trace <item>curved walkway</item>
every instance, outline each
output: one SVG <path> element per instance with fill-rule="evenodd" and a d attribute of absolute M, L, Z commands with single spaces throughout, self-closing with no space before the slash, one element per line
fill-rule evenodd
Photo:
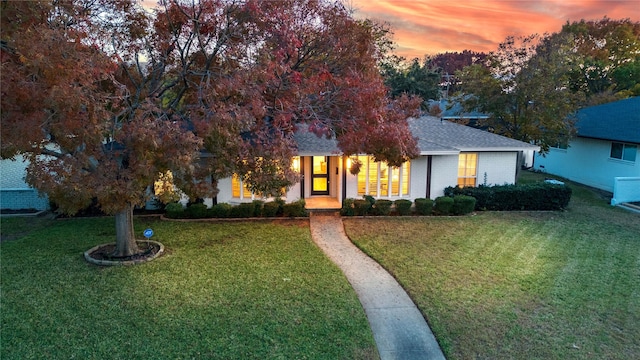
<path fill-rule="evenodd" d="M 401 359 L 405 360 L 418 359 L 445 359 L 441 350 L 423 316 L 403 289 L 390 274 L 377 263 L 357 248 L 346 236 L 341 218 L 337 216 L 319 215 L 312 214 L 310 218 L 310 227 L 313 240 L 325 253 L 343 272 L 354 289 L 365 311 L 373 333 L 381 359 Z"/>

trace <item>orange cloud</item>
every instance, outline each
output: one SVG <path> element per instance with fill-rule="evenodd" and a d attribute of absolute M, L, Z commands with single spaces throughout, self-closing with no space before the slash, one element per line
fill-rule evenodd
<path fill-rule="evenodd" d="M 620 0 L 616 1 L 604 0 L 595 1 L 587 0 L 546 0 L 542 1 L 514 0 L 459 1 L 453 0 L 352 0 L 356 17 L 369 18 L 389 23 L 394 33 L 394 39 L 398 46 L 396 53 L 407 58 L 422 57 L 426 54 L 434 54 L 443 52 L 468 50 L 488 52 L 496 49 L 498 44 L 511 35 L 515 36 L 558 32 L 567 21 L 598 20 L 606 16 L 613 19 L 629 18 L 633 21 L 640 21 L 640 3 L 636 0 Z"/>

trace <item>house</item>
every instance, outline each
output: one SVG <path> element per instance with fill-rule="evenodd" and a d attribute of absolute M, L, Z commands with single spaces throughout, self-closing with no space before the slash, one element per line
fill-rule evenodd
<path fill-rule="evenodd" d="M 613 203 L 628 201 L 640 201 L 640 97 L 634 97 L 614 102 L 585 108 L 577 112 L 577 136 L 567 144 L 560 144 L 556 147 L 552 147 L 546 155 L 537 154 L 534 161 L 534 168 L 541 171 L 560 176 L 579 183 L 614 193 Z M 617 186 L 619 191 L 615 191 Z"/>
<path fill-rule="evenodd" d="M 399 199 L 434 198 L 444 195 L 444 189 L 449 186 L 476 186 L 482 184 L 511 184 L 515 182 L 519 153 L 526 151 L 537 151 L 540 147 L 430 116 L 408 120 L 411 131 L 418 140 L 419 156 L 398 168 L 390 167 L 385 163 L 374 162 L 371 156 L 356 156 L 363 166 L 356 176 L 348 172 L 353 158 L 342 156 L 335 140 L 318 137 L 301 126 L 295 136 L 298 146 L 298 155 L 292 164 L 301 174 L 301 180 L 288 189 L 286 196 L 287 203 L 305 198 L 308 208 L 322 207 L 339 208 L 344 198 L 361 198 L 364 194 L 380 199 Z M 238 176 L 219 180 L 218 186 L 220 191 L 217 197 L 217 202 L 235 203 L 246 202 L 259 198 L 246 189 Z"/>
<path fill-rule="evenodd" d="M 434 198 L 444 195 L 444 189 L 449 186 L 476 186 L 482 184 L 511 184 L 515 182 L 519 153 L 526 151 L 536 151 L 540 149 L 536 146 L 431 116 L 409 119 L 410 130 L 418 140 L 419 156 L 397 168 L 373 160 L 370 156 L 356 156 L 363 165 L 357 176 L 348 172 L 354 157 L 343 157 L 335 139 L 326 139 L 309 132 L 307 126 L 301 125 L 295 136 L 298 147 L 298 156 L 294 158 L 292 166 L 300 173 L 300 181 L 286 190 L 285 199 L 288 203 L 304 198 L 308 208 L 340 208 L 343 198 L 360 198 L 365 194 L 380 199 L 399 199 Z M 218 203 L 238 204 L 261 198 L 247 189 L 240 177 L 235 176 L 218 180 L 219 193 L 216 199 Z M 29 189 L 22 179 L 24 175 L 24 166 L 21 172 L 12 172 L 14 178 L 20 178 L 20 187 L 37 195 L 33 189 Z M 2 161 L 3 182 L 6 173 L 7 161 Z M 3 191 L 2 208 L 10 207 L 5 201 Z M 213 199 L 205 199 L 205 204 L 212 205 Z"/>
<path fill-rule="evenodd" d="M 24 180 L 26 173 L 27 164 L 23 157 L 17 155 L 15 160 L 0 160 L 0 209 L 22 210 L 26 209 L 45 210 L 49 208 L 49 202 L 47 197 L 38 193 L 38 191 L 30 187 Z"/>

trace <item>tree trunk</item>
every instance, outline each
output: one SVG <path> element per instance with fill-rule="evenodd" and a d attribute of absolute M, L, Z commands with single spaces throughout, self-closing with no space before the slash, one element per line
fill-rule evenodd
<path fill-rule="evenodd" d="M 130 256 L 139 252 L 135 239 L 133 227 L 133 206 L 131 204 L 115 215 L 116 235 L 116 247 L 113 256 L 120 257 Z"/>

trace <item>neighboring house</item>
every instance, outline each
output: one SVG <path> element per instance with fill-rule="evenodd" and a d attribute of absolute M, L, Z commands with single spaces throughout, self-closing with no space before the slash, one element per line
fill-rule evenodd
<path fill-rule="evenodd" d="M 0 209 L 19 210 L 30 209 L 41 210 L 45 210 L 49 208 L 49 202 L 46 196 L 42 196 L 34 189 L 29 186 L 24 180 L 26 173 L 26 168 L 27 164 L 21 156 L 16 156 L 16 160 L 0 160 Z"/>
<path fill-rule="evenodd" d="M 430 116 L 409 120 L 410 128 L 417 140 L 421 156 L 396 168 L 390 167 L 385 163 L 374 162 L 371 156 L 357 156 L 364 165 L 356 176 L 348 172 L 353 158 L 342 156 L 335 140 L 317 137 L 302 126 L 295 136 L 298 146 L 298 155 L 292 165 L 301 173 L 301 181 L 293 185 L 286 193 L 286 202 L 305 199 L 309 208 L 314 208 L 316 200 L 321 199 L 324 207 L 339 207 L 344 198 L 360 198 L 364 195 L 393 200 L 398 199 L 435 198 L 444 194 L 444 189 L 449 186 L 476 186 L 482 184 L 513 184 L 516 179 L 518 153 L 525 151 L 537 151 L 540 147 Z M 220 180 L 218 186 L 220 191 L 216 202 L 236 203 L 252 201 L 259 198 L 246 189 L 239 178 L 233 177 Z"/>
<path fill-rule="evenodd" d="M 284 199 L 288 202 L 305 199 L 308 208 L 339 208 L 344 198 L 360 198 L 364 195 L 393 200 L 398 199 L 434 198 L 444 195 L 445 187 L 458 185 L 465 186 L 513 184 L 516 179 L 518 155 L 524 151 L 538 151 L 539 147 L 473 128 L 430 116 L 409 120 L 411 131 L 418 140 L 419 156 L 398 168 L 390 167 L 385 163 L 374 162 L 371 156 L 357 156 L 363 165 L 357 176 L 348 172 L 354 157 L 343 157 L 335 139 L 326 139 L 309 132 L 306 126 L 300 126 L 295 138 L 298 144 L 298 156 L 294 158 L 292 166 L 301 174 L 300 181 L 287 190 Z M 260 199 L 259 195 L 252 194 L 244 185 L 241 178 L 235 176 L 219 180 L 217 202 L 235 204 Z M 3 188 L 6 171 L 7 161 L 2 161 Z M 205 199 L 205 204 L 212 205 L 212 199 Z M 23 181 L 19 187 L 29 189 Z M 5 207 L 4 190 L 1 206 Z M 24 167 L 18 177 L 24 177 Z"/>
<path fill-rule="evenodd" d="M 629 178 L 624 180 L 624 186 L 619 179 L 617 185 L 626 187 L 635 188 L 636 199 L 630 201 L 640 201 L 640 96 L 601 105 L 584 108 L 577 113 L 577 137 L 570 140 L 568 146 L 559 145 L 550 149 L 549 153 L 545 155 L 536 154 L 533 168 L 583 184 L 610 192 L 615 192 L 616 184 L 615 178 Z M 616 204 L 615 195 L 612 203 Z"/>

